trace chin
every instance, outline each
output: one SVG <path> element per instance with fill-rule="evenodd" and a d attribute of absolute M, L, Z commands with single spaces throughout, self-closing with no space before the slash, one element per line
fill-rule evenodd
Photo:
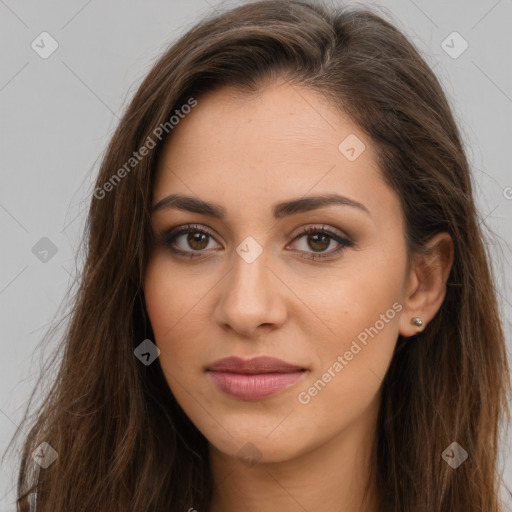
<path fill-rule="evenodd" d="M 220 435 L 206 436 L 210 444 L 218 451 L 230 457 L 234 457 L 249 466 L 258 463 L 274 463 L 283 462 L 294 458 L 308 451 L 309 440 L 299 432 L 304 429 L 298 429 L 297 436 L 288 434 L 284 432 L 279 433 L 274 425 L 270 427 L 268 426 L 260 432 L 255 431 L 254 426 L 237 424 L 238 431 L 231 436 L 224 431 L 215 433 Z"/>

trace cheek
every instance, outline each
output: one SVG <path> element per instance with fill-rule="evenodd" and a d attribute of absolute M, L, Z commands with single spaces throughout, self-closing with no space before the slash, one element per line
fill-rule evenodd
<path fill-rule="evenodd" d="M 196 283 L 190 276 L 190 272 L 186 275 L 174 266 L 170 265 L 164 256 L 157 256 L 150 261 L 146 273 L 144 289 L 147 311 L 155 337 L 155 342 L 161 351 L 160 360 L 163 369 L 174 367 L 179 368 L 180 362 L 188 357 L 192 357 L 199 347 L 200 332 L 204 330 L 204 323 L 198 317 L 204 314 L 204 299 L 208 289 L 207 283 L 200 287 L 201 280 Z M 185 339 L 189 343 L 182 343 Z"/>
<path fill-rule="evenodd" d="M 340 267 L 306 279 L 295 279 L 294 291 L 301 300 L 299 306 L 303 311 L 296 310 L 293 314 L 296 318 L 307 318 L 309 324 L 314 323 L 318 329 L 315 343 L 315 347 L 324 347 L 327 353 L 341 350 L 361 333 L 370 328 L 377 322 L 377 329 L 383 333 L 381 338 L 388 338 L 393 344 L 395 340 L 394 334 L 388 335 L 391 330 L 398 332 L 399 306 L 392 305 L 401 301 L 404 275 L 403 271 L 406 261 L 405 254 L 398 251 L 394 254 L 392 250 L 385 252 L 371 251 L 351 254 Z"/>
<path fill-rule="evenodd" d="M 399 332 L 399 320 L 402 308 L 401 299 L 406 259 L 405 251 L 390 249 L 386 251 L 359 253 L 347 265 L 324 281 L 323 294 L 318 289 L 308 297 L 308 306 L 315 311 L 329 330 L 323 328 L 324 334 L 317 337 L 314 346 L 317 364 L 306 385 L 301 388 L 302 400 L 298 397 L 299 403 L 305 404 L 320 415 L 346 415 L 355 417 L 374 400 L 392 358 Z M 329 409 L 329 403 L 345 404 L 341 409 Z"/>
<path fill-rule="evenodd" d="M 181 302 L 181 292 L 178 294 L 173 292 L 175 277 L 172 278 L 169 272 L 166 272 L 165 266 L 158 257 L 150 261 L 146 273 L 144 291 L 147 310 L 157 342 L 160 341 L 164 333 L 170 330 L 177 319 L 177 308 Z"/>
<path fill-rule="evenodd" d="M 307 382 L 297 390 L 296 399 L 300 413 L 295 417 L 307 419 L 308 427 L 302 436 L 311 435 L 310 443 L 316 442 L 315 437 L 320 430 L 326 438 L 335 435 L 341 429 L 358 422 L 375 411 L 380 400 L 381 385 L 392 358 L 398 335 L 398 318 L 401 305 L 387 297 L 377 297 L 374 293 L 371 300 L 366 296 L 353 297 L 354 301 L 353 305 L 347 304 L 339 314 L 339 319 L 333 330 L 339 335 L 329 337 L 331 342 L 324 338 L 323 343 L 316 349 L 319 361 Z M 353 306 L 358 298 L 365 301 L 365 308 Z"/>

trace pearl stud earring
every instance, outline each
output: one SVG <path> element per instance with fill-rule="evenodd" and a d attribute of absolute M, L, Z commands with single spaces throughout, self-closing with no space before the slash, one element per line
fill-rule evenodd
<path fill-rule="evenodd" d="M 423 322 L 421 318 L 419 317 L 413 317 L 411 320 L 411 324 L 416 326 L 421 327 L 423 324 Z"/>

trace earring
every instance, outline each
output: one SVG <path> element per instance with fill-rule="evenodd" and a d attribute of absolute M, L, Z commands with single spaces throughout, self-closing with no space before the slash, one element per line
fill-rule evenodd
<path fill-rule="evenodd" d="M 421 327 L 423 324 L 423 322 L 421 318 L 419 317 L 413 317 L 411 320 L 411 324 L 416 326 Z"/>

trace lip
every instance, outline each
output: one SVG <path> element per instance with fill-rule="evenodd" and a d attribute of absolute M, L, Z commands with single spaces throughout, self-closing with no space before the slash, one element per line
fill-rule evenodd
<path fill-rule="evenodd" d="M 226 372 L 244 374 L 284 373 L 289 373 L 301 370 L 305 370 L 305 368 L 290 364 L 282 360 L 276 358 L 265 356 L 260 356 L 245 360 L 245 359 L 233 356 L 218 360 L 207 367 L 207 371 Z"/>
<path fill-rule="evenodd" d="M 220 391 L 234 398 L 246 400 L 258 400 L 272 396 L 292 386 L 307 372 L 305 368 L 291 364 L 279 359 L 265 356 L 261 356 L 246 360 L 236 357 L 230 357 L 219 360 L 208 366 L 206 370 L 213 382 Z"/>

